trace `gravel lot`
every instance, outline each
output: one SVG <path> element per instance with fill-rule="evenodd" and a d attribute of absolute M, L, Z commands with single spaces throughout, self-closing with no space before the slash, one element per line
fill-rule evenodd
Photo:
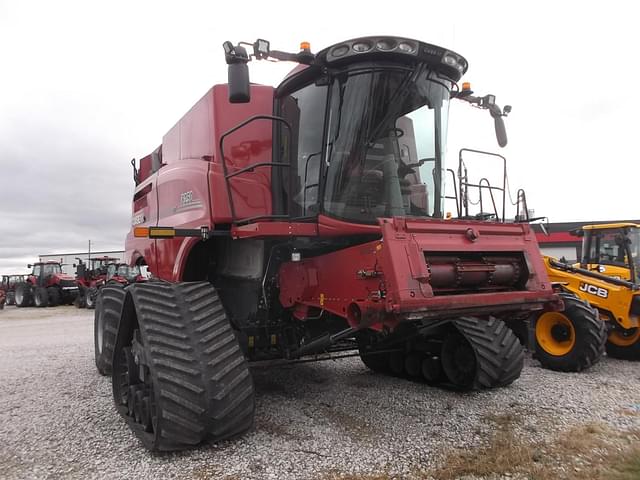
<path fill-rule="evenodd" d="M 460 447 L 472 449 L 486 443 L 498 426 L 490 419 L 507 415 L 519 418 L 518 433 L 534 440 L 546 440 L 574 426 L 595 422 L 607 424 L 616 430 L 640 429 L 640 365 L 607 358 L 583 374 L 561 374 L 543 370 L 532 360 L 528 360 L 521 378 L 508 388 L 471 394 L 448 392 L 412 382 L 373 374 L 356 358 L 253 371 L 258 394 L 256 428 L 240 439 L 176 454 L 152 455 L 143 450 L 113 409 L 110 381 L 97 373 L 93 361 L 93 312 L 69 307 L 42 309 L 6 307 L 0 314 L 0 478 L 194 478 L 319 479 L 362 474 L 382 473 L 402 479 L 418 469 L 424 471 L 441 464 L 447 451 Z"/>

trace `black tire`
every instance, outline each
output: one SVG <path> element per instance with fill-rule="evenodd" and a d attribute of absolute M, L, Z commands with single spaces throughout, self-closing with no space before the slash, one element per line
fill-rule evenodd
<path fill-rule="evenodd" d="M 474 390 L 501 387 L 510 384 L 520 376 L 524 363 L 524 352 L 519 340 L 503 321 L 496 318 L 482 319 L 471 317 L 462 317 L 452 322 L 457 329 L 446 336 L 442 348 L 442 368 L 451 386 L 460 390 Z"/>
<path fill-rule="evenodd" d="M 39 308 L 43 308 L 49 306 L 49 299 L 46 287 L 36 287 L 34 293 L 34 305 Z"/>
<path fill-rule="evenodd" d="M 637 339 L 628 345 L 617 345 L 610 340 L 611 336 L 619 333 L 615 330 L 611 332 L 609 338 L 606 343 L 606 352 L 608 356 L 619 359 L 637 361 L 635 360 L 640 360 L 640 337 L 638 337 L 638 329 L 636 328 L 629 331 L 623 332 L 619 334 L 622 339 L 627 338 L 631 340 L 635 338 Z"/>
<path fill-rule="evenodd" d="M 86 288 L 79 284 L 78 289 L 78 293 L 73 302 L 77 309 L 78 308 L 86 308 Z"/>
<path fill-rule="evenodd" d="M 138 283 L 128 287 L 115 348 L 112 379 L 115 403 L 119 411 L 147 449 L 165 451 L 187 448 L 207 440 L 219 441 L 242 434 L 253 426 L 255 407 L 253 381 L 235 333 L 214 288 L 209 283 Z M 142 367 L 132 360 L 141 357 L 134 352 L 143 352 Z M 143 379 L 136 373 L 142 370 Z"/>
<path fill-rule="evenodd" d="M 15 296 L 16 306 L 21 308 L 31 306 L 33 302 L 33 289 L 31 285 L 25 282 L 16 285 L 15 292 Z"/>
<path fill-rule="evenodd" d="M 607 335 L 605 322 L 600 320 L 597 310 L 593 308 L 585 301 L 569 293 L 562 292 L 558 295 L 562 298 L 565 307 L 563 312 L 546 312 L 541 314 L 532 322 L 533 334 L 535 341 L 535 356 L 544 368 L 556 371 L 569 372 L 579 372 L 588 368 L 597 363 L 604 354 Z"/>
<path fill-rule="evenodd" d="M 113 353 L 115 345 L 117 330 L 120 319 L 122 308 L 126 294 L 123 288 L 119 286 L 108 286 L 99 290 L 96 302 L 94 317 L 94 350 L 95 362 L 98 372 L 103 375 L 110 375 L 112 371 Z"/>
<path fill-rule="evenodd" d="M 6 297 L 6 304 L 9 305 L 15 305 L 15 292 L 13 291 L 9 291 L 11 292 L 7 292 Z"/>
<path fill-rule="evenodd" d="M 52 286 L 47 288 L 48 299 L 49 301 L 49 306 L 56 306 L 60 304 L 61 302 L 61 294 L 60 290 L 56 287 Z"/>
<path fill-rule="evenodd" d="M 91 287 L 87 289 L 85 298 L 85 302 L 86 308 L 90 309 L 94 309 L 96 306 L 96 302 L 98 294 L 98 289 L 95 287 Z"/>

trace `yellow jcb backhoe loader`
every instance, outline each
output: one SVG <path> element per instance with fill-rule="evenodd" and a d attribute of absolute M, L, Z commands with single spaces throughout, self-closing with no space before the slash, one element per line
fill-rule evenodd
<path fill-rule="evenodd" d="M 588 367 L 598 360 L 605 348 L 609 357 L 633 360 L 640 360 L 640 225 L 629 223 L 587 225 L 573 233 L 583 237 L 582 253 L 578 263 L 572 265 L 548 256 L 544 258 L 550 280 L 561 293 L 565 306 L 564 312 L 545 312 L 532 322 L 532 335 L 535 339 L 535 354 L 545 368 L 564 371 L 578 371 Z M 594 319 L 593 309 L 600 315 Z"/>

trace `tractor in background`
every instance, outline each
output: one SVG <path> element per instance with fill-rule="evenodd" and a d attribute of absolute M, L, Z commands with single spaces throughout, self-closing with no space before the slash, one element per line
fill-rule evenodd
<path fill-rule="evenodd" d="M 482 216 L 445 219 L 446 138 L 449 102 L 457 99 L 490 112 L 500 146 L 507 145 L 503 119 L 510 109 L 497 107 L 494 95 L 477 96 L 457 83 L 467 70 L 467 60 L 450 50 L 413 39 L 373 36 L 340 42 L 314 54 L 305 42 L 296 54 L 271 49 L 268 41 L 224 45 L 230 83 L 212 87 L 164 137 L 161 145 L 133 166 L 132 227 L 126 241 L 127 263 L 147 267 L 158 280 L 121 287 L 104 286 L 98 295 L 94 327 L 95 359 L 99 372 L 111 375 L 115 407 L 139 439 L 150 450 L 173 450 L 234 437 L 248 430 L 254 423 L 255 397 L 249 363 L 269 364 L 357 355 L 370 370 L 460 390 L 476 390 L 508 386 L 518 378 L 523 367 L 524 349 L 509 326 L 523 324 L 533 313 L 562 310 L 562 301 L 551 288 L 533 230 L 527 222 L 504 222 Z M 249 83 L 248 62 L 252 59 L 296 62 L 297 66 L 276 88 Z"/>
<path fill-rule="evenodd" d="M 6 305 L 15 305 L 15 289 L 16 285 L 26 280 L 26 275 L 15 274 L 17 275 L 3 275 L 0 285 L 0 290 L 4 292 L 6 299 Z"/>
<path fill-rule="evenodd" d="M 600 357 L 605 349 L 609 357 L 640 361 L 640 225 L 629 223 L 612 224 L 587 225 L 575 231 L 576 235 L 583 237 L 581 258 L 577 264 L 571 264 L 549 257 L 544 259 L 549 277 L 567 305 L 564 312 L 545 312 L 534 323 L 534 334 L 536 346 L 536 356 L 544 363 L 559 370 L 572 371 L 579 370 L 580 358 Z"/>
<path fill-rule="evenodd" d="M 62 267 L 61 263 L 53 261 L 31 263 L 27 267 L 32 269 L 31 275 L 30 273 L 24 282 L 17 283 L 15 287 L 15 302 L 17 307 L 26 307 L 34 305 L 38 307 L 54 306 L 73 303 L 78 294 L 78 287 L 74 278 L 62 272 Z"/>
<path fill-rule="evenodd" d="M 146 276 L 142 273 L 140 265 L 131 266 L 126 263 L 119 263 L 117 264 L 110 264 L 108 267 L 106 279 L 106 285 L 113 285 L 117 284 L 123 286 L 128 285 L 132 283 L 143 282 L 147 280 Z"/>
<path fill-rule="evenodd" d="M 76 281 L 79 289 L 79 293 L 75 303 L 76 307 L 94 309 L 95 305 L 98 289 L 107 282 L 108 271 L 111 266 L 116 266 L 119 258 L 104 256 L 91 258 L 85 263 L 81 258 L 77 257 L 78 263 L 73 265 L 76 267 Z"/>

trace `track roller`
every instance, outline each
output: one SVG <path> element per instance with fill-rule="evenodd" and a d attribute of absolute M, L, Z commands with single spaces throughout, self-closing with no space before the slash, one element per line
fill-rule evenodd
<path fill-rule="evenodd" d="M 483 319 L 472 317 L 464 317 L 452 321 L 442 330 L 429 337 L 423 335 L 413 336 L 418 342 L 400 343 L 385 342 L 377 345 L 365 336 L 360 345 L 360 355 L 364 363 L 374 371 L 391 373 L 397 376 L 421 377 L 429 384 L 446 386 L 461 390 L 473 390 L 506 386 L 518 378 L 523 367 L 524 357 L 523 348 L 518 339 L 503 321 L 495 318 Z"/>
<path fill-rule="evenodd" d="M 422 360 L 421 367 L 421 373 L 423 377 L 428 384 L 435 384 L 442 383 L 445 379 L 444 372 L 442 366 L 441 358 L 437 356 L 433 355 L 425 355 Z"/>
<path fill-rule="evenodd" d="M 239 435 L 253 426 L 255 405 L 253 383 L 245 358 L 216 291 L 210 284 L 204 282 L 171 284 L 162 282 L 132 284 L 127 290 L 115 345 L 112 377 L 114 399 L 117 409 L 147 449 L 165 451 L 188 448 L 207 440 L 218 441 Z"/>

